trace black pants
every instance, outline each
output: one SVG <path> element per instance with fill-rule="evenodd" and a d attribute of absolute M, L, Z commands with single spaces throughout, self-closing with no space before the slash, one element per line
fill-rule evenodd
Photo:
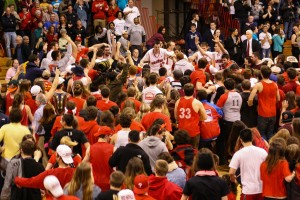
<path fill-rule="evenodd" d="M 233 123 L 233 122 L 228 121 L 224 120 L 220 120 L 220 124 L 221 132 L 217 139 L 216 144 L 216 150 L 217 154 L 219 157 L 219 165 L 223 165 L 228 164 L 228 160 L 227 159 L 228 155 L 227 144 L 228 137 L 230 133 Z"/>

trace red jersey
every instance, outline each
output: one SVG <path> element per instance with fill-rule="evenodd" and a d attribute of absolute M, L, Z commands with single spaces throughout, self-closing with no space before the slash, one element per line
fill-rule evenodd
<path fill-rule="evenodd" d="M 22 118 L 20 123 L 25 126 L 28 126 L 29 123 L 28 118 L 27 111 L 25 107 L 26 106 L 24 106 L 21 112 L 22 112 Z"/>
<path fill-rule="evenodd" d="M 276 116 L 276 112 L 277 94 L 277 86 L 274 82 L 268 83 L 264 82 L 266 81 L 261 81 L 261 82 L 263 86 L 263 90 L 257 95 L 258 99 L 258 115 L 264 117 L 272 117 Z"/>
<path fill-rule="evenodd" d="M 76 62 L 77 63 L 79 63 L 82 58 L 82 56 L 87 54 L 88 52 L 88 48 L 84 47 L 80 49 L 82 50 L 81 51 L 77 53 Z"/>
<path fill-rule="evenodd" d="M 192 97 L 188 99 L 184 98 L 186 97 L 181 97 L 178 104 L 177 111 L 176 116 L 177 114 L 178 125 L 178 129 L 183 129 L 189 132 L 190 137 L 194 137 L 200 134 L 200 129 L 199 125 L 200 117 L 199 113 L 194 110 L 192 106 L 192 102 L 194 101 L 194 98 Z"/>
<path fill-rule="evenodd" d="M 160 112 L 150 112 L 143 116 L 141 123 L 147 131 L 152 125 L 153 123 L 156 119 L 163 119 L 166 124 L 166 130 L 170 131 L 171 133 L 172 129 L 171 123 L 170 118 L 170 117 Z"/>
<path fill-rule="evenodd" d="M 133 120 L 130 126 L 130 130 L 135 130 L 139 132 L 144 131 L 145 131 L 145 129 L 142 124 Z M 115 131 L 116 133 L 122 129 L 121 125 L 119 124 L 115 127 Z"/>
<path fill-rule="evenodd" d="M 96 185 L 100 187 L 102 191 L 106 191 L 110 189 L 110 185 L 109 181 L 110 179 L 110 175 L 113 171 L 113 170 L 109 165 L 109 160 L 113 153 L 114 146 L 111 144 L 104 142 L 98 142 L 90 146 L 90 163 L 92 164 L 93 174 L 95 182 Z"/>
<path fill-rule="evenodd" d="M 109 100 L 105 100 L 101 99 L 103 100 L 98 100 L 97 103 L 96 107 L 100 110 L 102 111 L 106 111 L 108 110 L 113 106 L 119 106 L 114 102 Z"/>
<path fill-rule="evenodd" d="M 67 100 L 69 101 L 73 101 L 75 103 L 76 107 L 76 115 L 80 114 L 79 113 L 83 108 L 85 101 L 84 99 L 77 97 L 71 97 Z"/>
<path fill-rule="evenodd" d="M 190 76 L 191 80 L 191 82 L 194 86 L 195 87 L 196 87 L 196 83 L 199 82 L 203 83 L 202 84 L 203 87 L 206 83 L 206 77 L 204 71 L 200 70 L 196 70 L 192 72 Z"/>
<path fill-rule="evenodd" d="M 25 103 L 25 104 L 29 106 L 33 115 L 34 115 L 34 114 L 38 107 L 36 104 L 34 99 L 30 98 L 26 100 Z"/>

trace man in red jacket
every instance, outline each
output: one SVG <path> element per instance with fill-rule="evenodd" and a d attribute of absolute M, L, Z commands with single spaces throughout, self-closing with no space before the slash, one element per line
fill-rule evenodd
<path fill-rule="evenodd" d="M 148 192 L 150 196 L 158 200 L 164 200 L 168 199 L 177 200 L 181 199 L 182 189 L 178 186 L 172 182 L 168 181 L 166 175 L 168 171 L 168 164 L 166 161 L 162 160 L 157 160 L 155 164 L 155 176 L 153 175 L 152 174 L 149 178 L 149 192 Z"/>

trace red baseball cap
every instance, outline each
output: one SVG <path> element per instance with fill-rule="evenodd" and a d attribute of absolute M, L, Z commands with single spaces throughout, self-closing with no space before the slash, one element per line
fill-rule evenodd
<path fill-rule="evenodd" d="M 97 137 L 101 135 L 110 135 L 114 132 L 113 131 L 110 127 L 106 126 L 100 126 L 100 129 L 99 127 L 98 132 L 94 133 L 94 136 Z"/>
<path fill-rule="evenodd" d="M 146 194 L 144 193 L 148 192 L 149 186 L 148 181 L 148 177 L 146 175 L 142 174 L 141 175 L 137 175 L 134 180 L 134 189 L 133 189 L 135 194 Z"/>

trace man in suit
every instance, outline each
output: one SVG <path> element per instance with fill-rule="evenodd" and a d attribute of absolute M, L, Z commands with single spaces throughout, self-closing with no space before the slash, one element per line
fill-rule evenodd
<path fill-rule="evenodd" d="M 214 22 L 210 22 L 210 29 L 206 31 L 203 37 L 203 41 L 207 43 L 209 45 L 211 53 L 212 52 L 214 52 L 214 49 L 215 43 L 213 42 L 214 36 L 216 29 L 216 23 Z M 220 35 L 219 39 L 220 39 L 223 43 L 224 39 L 223 35 Z"/>
<path fill-rule="evenodd" d="M 253 52 L 260 52 L 260 47 L 261 49 L 259 42 L 256 40 L 252 39 L 253 32 L 251 30 L 247 30 L 246 33 L 246 35 L 247 39 L 243 41 L 242 46 L 243 59 L 244 58 L 250 56 L 254 55 L 253 54 Z"/>
<path fill-rule="evenodd" d="M 199 14 L 195 13 L 193 13 L 192 18 L 192 20 L 187 23 L 186 26 L 185 32 L 186 34 L 189 33 L 191 25 L 194 24 L 196 25 L 196 31 L 200 33 L 201 33 L 201 22 L 199 21 L 200 17 L 199 19 Z"/>

